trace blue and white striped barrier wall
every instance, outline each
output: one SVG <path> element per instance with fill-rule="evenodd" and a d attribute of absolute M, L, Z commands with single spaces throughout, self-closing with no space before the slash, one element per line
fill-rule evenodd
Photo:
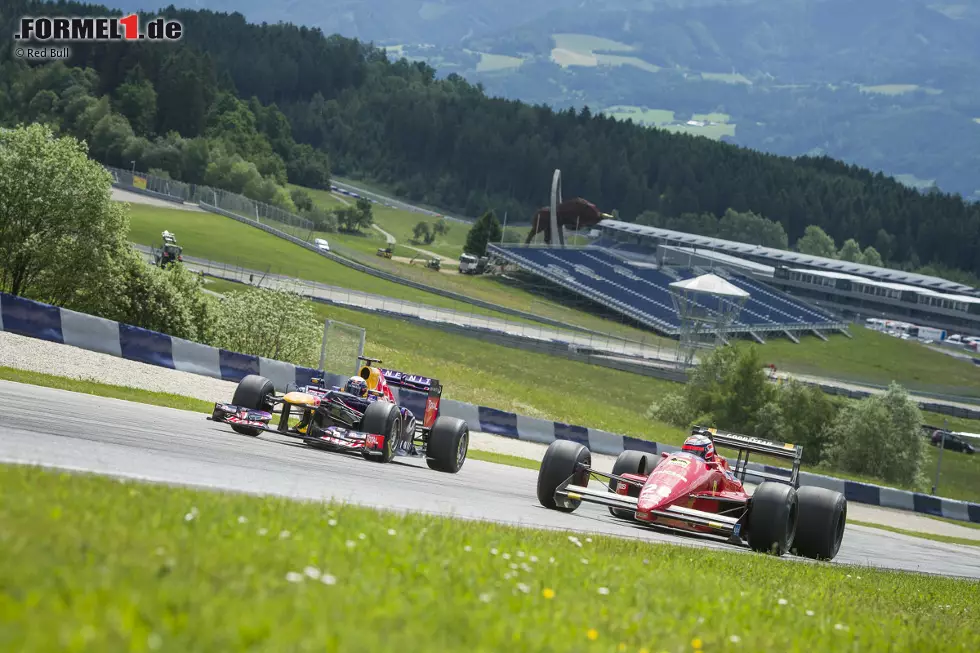
<path fill-rule="evenodd" d="M 270 379 L 278 391 L 285 391 L 290 384 L 305 385 L 319 372 L 312 369 L 256 356 L 232 352 L 128 325 L 0 293 L 0 330 L 74 346 L 131 360 L 234 382 L 249 374 L 259 374 Z M 471 430 L 541 444 L 549 444 L 557 439 L 573 440 L 586 446 L 594 453 L 614 456 L 628 449 L 658 454 L 676 451 L 678 447 L 644 440 L 591 428 L 536 418 L 443 398 L 440 413 L 465 420 Z M 980 505 L 869 484 L 803 472 L 799 475 L 801 484 L 823 487 L 841 492 L 851 501 L 976 523 L 980 523 Z M 425 394 L 405 389 L 392 388 L 397 401 L 419 415 L 424 414 Z M 752 470 L 778 474 L 789 474 L 786 469 L 750 463 L 748 478 Z M 342 385 L 348 374 L 325 373 L 327 385 Z"/>

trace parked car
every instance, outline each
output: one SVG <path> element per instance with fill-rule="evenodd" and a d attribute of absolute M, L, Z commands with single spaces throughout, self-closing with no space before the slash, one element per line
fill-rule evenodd
<path fill-rule="evenodd" d="M 314 239 L 314 244 L 317 249 L 323 251 L 330 251 L 329 243 L 325 239 L 319 238 Z"/>
<path fill-rule="evenodd" d="M 975 453 L 975 446 L 959 433 L 947 432 L 943 448 L 948 450 L 971 454 Z M 942 441 L 943 434 L 941 430 L 936 430 L 931 437 L 931 444 L 938 447 Z"/>

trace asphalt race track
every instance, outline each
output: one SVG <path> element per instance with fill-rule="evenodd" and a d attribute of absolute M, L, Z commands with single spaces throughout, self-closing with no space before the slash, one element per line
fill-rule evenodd
<path fill-rule="evenodd" d="M 421 460 L 400 458 L 385 467 L 358 457 L 313 450 L 293 440 L 270 434 L 255 438 L 235 434 L 226 426 L 207 421 L 204 415 L 0 380 L 0 462 L 30 463 L 165 482 L 308 499 L 333 499 L 397 510 L 413 510 L 530 526 L 592 532 L 678 544 L 738 551 L 736 547 L 720 542 L 652 530 L 613 519 L 603 507 L 585 505 L 570 515 L 540 508 L 535 495 L 536 471 L 468 459 L 459 475 L 447 475 L 429 470 Z M 980 579 L 980 554 L 973 548 L 936 542 L 849 524 L 837 562 Z"/>

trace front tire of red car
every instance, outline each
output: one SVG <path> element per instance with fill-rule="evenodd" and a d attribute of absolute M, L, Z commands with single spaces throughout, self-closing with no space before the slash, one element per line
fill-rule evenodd
<path fill-rule="evenodd" d="M 649 475 L 653 467 L 652 461 L 653 456 L 644 452 L 632 450 L 625 450 L 619 454 L 612 470 L 612 474 L 619 476 L 627 474 Z M 628 509 L 609 507 L 609 511 L 614 517 L 622 519 L 632 519 L 636 512 Z M 629 486 L 629 496 L 638 497 L 640 488 Z M 615 494 L 618 482 L 610 478 L 609 488 Z"/>
<path fill-rule="evenodd" d="M 789 550 L 793 543 L 797 529 L 799 506 L 796 490 L 789 485 L 777 482 L 764 482 L 756 488 L 751 500 L 748 517 L 748 530 L 747 537 L 750 548 L 757 552 L 770 553 L 781 557 Z"/>
<path fill-rule="evenodd" d="M 575 473 L 572 483 L 578 485 L 587 485 L 589 478 L 588 472 L 578 468 L 579 463 L 591 468 L 591 453 L 584 445 L 568 440 L 555 440 L 547 450 L 540 465 L 537 483 L 537 496 L 542 506 L 551 509 L 566 512 L 572 512 L 581 504 L 580 500 L 564 499 L 567 504 L 556 502 L 555 491 L 567 479 Z"/>

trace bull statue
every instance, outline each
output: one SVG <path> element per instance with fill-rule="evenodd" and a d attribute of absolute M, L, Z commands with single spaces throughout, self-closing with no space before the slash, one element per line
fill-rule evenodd
<path fill-rule="evenodd" d="M 600 212 L 594 204 L 582 198 L 576 198 L 565 200 L 558 204 L 557 210 L 558 234 L 559 241 L 564 245 L 563 229 L 578 230 L 593 227 L 604 219 L 610 219 L 614 217 L 610 214 Z M 529 244 L 538 233 L 544 232 L 546 243 L 555 244 L 551 230 L 551 212 L 549 206 L 544 206 L 537 210 L 533 217 L 531 229 L 525 241 L 525 245 Z"/>

